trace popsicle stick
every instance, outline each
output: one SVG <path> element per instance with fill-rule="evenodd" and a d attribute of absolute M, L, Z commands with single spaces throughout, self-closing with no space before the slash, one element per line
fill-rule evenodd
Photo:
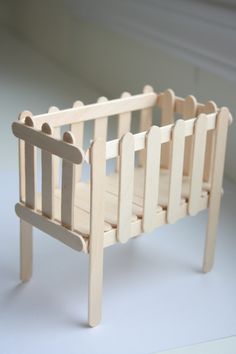
<path fill-rule="evenodd" d="M 106 166 L 105 153 L 105 141 L 98 139 L 93 142 L 90 150 L 91 166 L 91 196 L 90 229 L 89 256 L 89 304 L 88 311 L 89 325 L 93 327 L 99 323 L 101 319 L 102 293 L 103 273 L 103 253 L 104 231 L 104 211 L 105 205 L 104 201 L 105 189 L 105 170 Z"/>
<path fill-rule="evenodd" d="M 75 145 L 81 148 L 83 148 L 84 138 L 84 122 L 82 121 L 80 122 L 79 122 L 71 124 L 71 132 L 75 138 Z M 82 169 L 83 164 L 80 164 L 75 166 L 75 179 L 76 183 L 80 182 L 81 181 Z M 73 105 L 73 108 L 81 107 L 83 106 L 83 102 L 79 101 L 75 101 Z"/>
<path fill-rule="evenodd" d="M 209 203 L 208 220 L 207 231 L 205 245 L 205 249 L 203 265 L 203 272 L 209 272 L 212 268 L 214 259 L 216 240 L 217 228 L 219 216 L 221 197 L 222 193 L 221 192 L 222 187 L 224 166 L 228 127 L 230 118 L 229 112 L 227 108 L 223 107 L 220 111 L 217 117 L 217 123 L 215 135 L 215 141 L 214 154 L 212 174 L 212 180 Z"/>
<path fill-rule="evenodd" d="M 55 184 L 54 174 L 55 172 L 54 167 L 55 167 L 52 154 L 44 150 L 42 150 L 42 155 L 41 153 L 42 159 L 42 214 L 48 217 L 49 218 L 53 218 L 54 216 L 54 200 L 55 196 L 54 195 L 55 191 L 54 182 Z M 42 126 L 42 132 L 49 135 L 52 135 L 52 129 L 48 123 L 44 123 Z"/>
<path fill-rule="evenodd" d="M 74 164 L 67 160 L 63 159 L 62 164 L 62 189 L 61 196 L 62 194 L 61 205 L 61 222 L 63 226 L 69 229 L 73 230 L 74 222 L 74 201 L 75 195 L 74 191 L 75 185 L 75 171 Z M 65 132 L 63 136 L 63 141 L 69 144 L 74 144 L 74 138 L 71 132 Z"/>
<path fill-rule="evenodd" d="M 54 180 L 53 184 L 55 189 L 58 188 L 59 188 L 59 169 L 60 161 L 59 157 L 54 155 L 52 158 L 53 170 L 53 176 Z M 61 133 L 61 129 L 60 127 L 56 127 L 52 128 L 51 126 L 53 138 L 60 139 Z M 52 113 L 59 112 L 59 108 L 55 106 L 51 106 L 48 111 L 48 113 Z"/>
<path fill-rule="evenodd" d="M 185 143 L 184 134 L 185 121 L 178 119 L 173 128 L 172 139 L 171 164 L 170 170 L 169 193 L 167 212 L 167 219 L 168 223 L 173 223 L 177 221 L 181 202 L 181 193 L 183 173 L 184 151 L 184 141 Z"/>
<path fill-rule="evenodd" d="M 169 89 L 168 90 L 164 92 L 161 101 L 161 126 L 169 125 L 174 123 L 174 113 L 175 99 L 175 95 L 173 91 Z M 170 164 L 170 155 L 171 143 L 167 143 L 162 145 L 161 158 L 161 166 L 164 168 L 169 168 Z"/>
<path fill-rule="evenodd" d="M 119 182 L 118 207 L 118 214 L 117 237 L 119 242 L 123 243 L 127 242 L 131 234 L 132 208 L 133 191 L 134 177 L 134 139 L 132 133 L 126 133 L 120 141 L 120 159 Z"/>
<path fill-rule="evenodd" d="M 195 130 L 193 138 L 193 151 L 192 158 L 193 158 L 191 175 L 190 188 L 189 202 L 188 209 L 190 215 L 196 215 L 200 210 L 200 201 L 202 194 L 203 179 L 204 165 L 205 155 L 207 127 L 207 117 L 205 114 L 201 114 L 197 119 L 195 123 Z"/>
<path fill-rule="evenodd" d="M 157 209 L 158 201 L 159 181 L 160 167 L 161 139 L 161 132 L 159 127 L 153 126 L 147 134 L 146 141 L 146 163 L 145 170 L 144 193 L 143 216 L 143 220 L 142 224 L 144 232 L 150 232 L 155 228 L 156 222 Z"/>
<path fill-rule="evenodd" d="M 183 109 L 183 119 L 187 120 L 187 119 L 195 117 L 197 112 L 197 102 L 194 96 L 190 95 L 185 99 Z M 189 136 L 190 137 L 186 137 L 185 144 L 184 163 L 184 174 L 189 176 L 191 169 L 192 156 L 192 152 L 193 136 Z"/>
<path fill-rule="evenodd" d="M 139 131 L 142 132 L 148 131 L 152 125 L 152 115 L 153 109 L 152 107 L 150 108 L 146 108 L 141 110 L 140 121 Z M 144 167 L 145 163 L 146 154 L 144 150 L 141 150 L 139 153 L 139 165 Z M 151 86 L 147 85 L 146 85 L 143 90 L 143 93 L 147 93 L 154 92 L 153 88 Z"/>

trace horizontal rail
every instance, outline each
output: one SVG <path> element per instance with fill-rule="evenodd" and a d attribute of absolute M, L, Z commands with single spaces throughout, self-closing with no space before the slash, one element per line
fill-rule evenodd
<path fill-rule="evenodd" d="M 142 109 L 147 108 L 154 106 L 156 102 L 157 94 L 153 93 L 145 93 L 143 94 L 135 95 L 130 97 L 126 97 L 112 100 L 105 102 L 101 102 L 83 106 L 77 107 L 72 108 L 55 112 L 48 113 L 37 115 L 32 117 L 36 126 L 39 127 L 45 122 L 50 123 L 53 127 L 76 123 L 77 122 L 86 121 L 109 116 Z"/>
<path fill-rule="evenodd" d="M 45 134 L 38 130 L 34 128 L 27 126 L 20 122 L 14 122 L 12 125 L 12 130 L 15 136 L 23 140 L 32 145 L 49 152 L 71 162 L 76 164 L 80 164 L 83 160 L 83 151 L 78 147 L 74 145 L 69 144 L 61 140 L 57 139 Z"/>
<path fill-rule="evenodd" d="M 21 203 L 16 203 L 15 209 L 17 216 L 41 230 L 46 233 L 51 235 L 54 238 L 60 241 L 73 249 L 78 251 L 82 251 L 86 248 L 84 240 L 82 236 L 74 232 L 63 227 L 60 223 L 55 220 L 51 220 L 45 217 L 37 211 L 29 209 L 25 205 Z"/>
<path fill-rule="evenodd" d="M 106 143 L 106 159 L 110 159 L 119 156 L 119 139 L 115 139 Z M 142 132 L 134 135 L 134 150 L 137 151 L 144 149 L 145 145 L 145 137 L 147 132 Z M 167 125 L 160 128 L 161 132 L 161 144 L 168 142 L 171 138 L 171 134 L 172 128 L 175 124 L 169 124 L 171 125 Z M 195 122 L 197 118 L 192 118 L 184 122 L 185 124 L 185 131 L 184 133 L 185 137 L 193 135 L 194 125 Z M 207 130 L 211 130 L 215 128 L 216 117 L 216 113 L 212 113 L 212 114 L 207 115 Z M 88 163 L 89 161 L 89 151 L 87 151 L 86 154 L 85 158 Z"/>

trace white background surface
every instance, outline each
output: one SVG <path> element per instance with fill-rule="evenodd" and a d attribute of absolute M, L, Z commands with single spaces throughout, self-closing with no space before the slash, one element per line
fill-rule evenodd
<path fill-rule="evenodd" d="M 1 118 L 1 169 L 0 173 L 1 197 L 0 223 L 1 231 L 0 266 L 0 354 L 59 353 L 72 354 L 100 353 L 107 354 L 150 353 L 236 334 L 236 283 L 235 279 L 236 261 L 235 253 L 236 245 L 235 231 L 236 227 L 236 186 L 226 181 L 221 213 L 215 267 L 210 274 L 201 274 L 201 268 L 206 220 L 206 211 L 196 217 L 183 219 L 174 225 L 165 226 L 148 235 L 129 242 L 125 245 L 118 245 L 105 250 L 104 279 L 103 317 L 101 325 L 93 329 L 87 328 L 87 273 L 88 259 L 86 255 L 77 253 L 37 230 L 34 239 L 34 272 L 32 280 L 23 286 L 19 281 L 18 274 L 19 224 L 14 212 L 14 205 L 18 198 L 18 183 L 16 139 L 11 136 L 10 121 L 15 119 L 17 113 L 24 108 L 46 110 L 49 105 L 61 103 L 60 107 L 68 107 L 76 98 L 76 90 L 89 99 L 97 94 L 78 83 L 54 68 L 31 50 L 26 48 L 24 53 L 18 54 L 18 43 L 9 36 L 4 49 L 12 59 L 12 63 L 1 55 L 1 78 L 0 82 Z M 14 56 L 20 58 L 16 64 Z"/>

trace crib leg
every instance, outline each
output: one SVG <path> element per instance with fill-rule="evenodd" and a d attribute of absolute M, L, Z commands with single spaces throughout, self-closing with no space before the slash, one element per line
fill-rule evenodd
<path fill-rule="evenodd" d="M 33 226 L 21 219 L 20 220 L 20 278 L 22 282 L 26 282 L 31 279 L 32 273 L 32 265 L 33 241 L 32 236 Z"/>
<path fill-rule="evenodd" d="M 210 200 L 210 204 L 208 214 L 208 221 L 206 237 L 205 244 L 205 248 L 203 266 L 203 270 L 204 272 L 208 272 L 212 269 L 214 261 L 215 250 L 217 231 L 218 222 L 220 207 L 221 194 L 219 191 L 217 198 L 214 198 L 214 202 Z"/>
<path fill-rule="evenodd" d="M 94 327 L 100 323 L 101 319 L 102 297 L 103 274 L 103 249 L 96 249 L 90 251 L 89 270 L 89 297 L 88 318 L 89 326 Z"/>

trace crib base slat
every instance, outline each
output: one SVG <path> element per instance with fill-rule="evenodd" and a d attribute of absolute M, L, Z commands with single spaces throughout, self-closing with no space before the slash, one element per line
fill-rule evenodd
<path fill-rule="evenodd" d="M 86 248 L 85 243 L 82 236 L 65 228 L 55 220 L 51 220 L 43 216 L 38 212 L 30 209 L 25 206 L 21 203 L 17 203 L 15 207 L 16 214 L 22 219 L 32 225 L 36 227 L 42 231 L 50 235 L 54 238 L 60 241 L 68 246 L 73 249 L 78 251 L 82 251 Z"/>

